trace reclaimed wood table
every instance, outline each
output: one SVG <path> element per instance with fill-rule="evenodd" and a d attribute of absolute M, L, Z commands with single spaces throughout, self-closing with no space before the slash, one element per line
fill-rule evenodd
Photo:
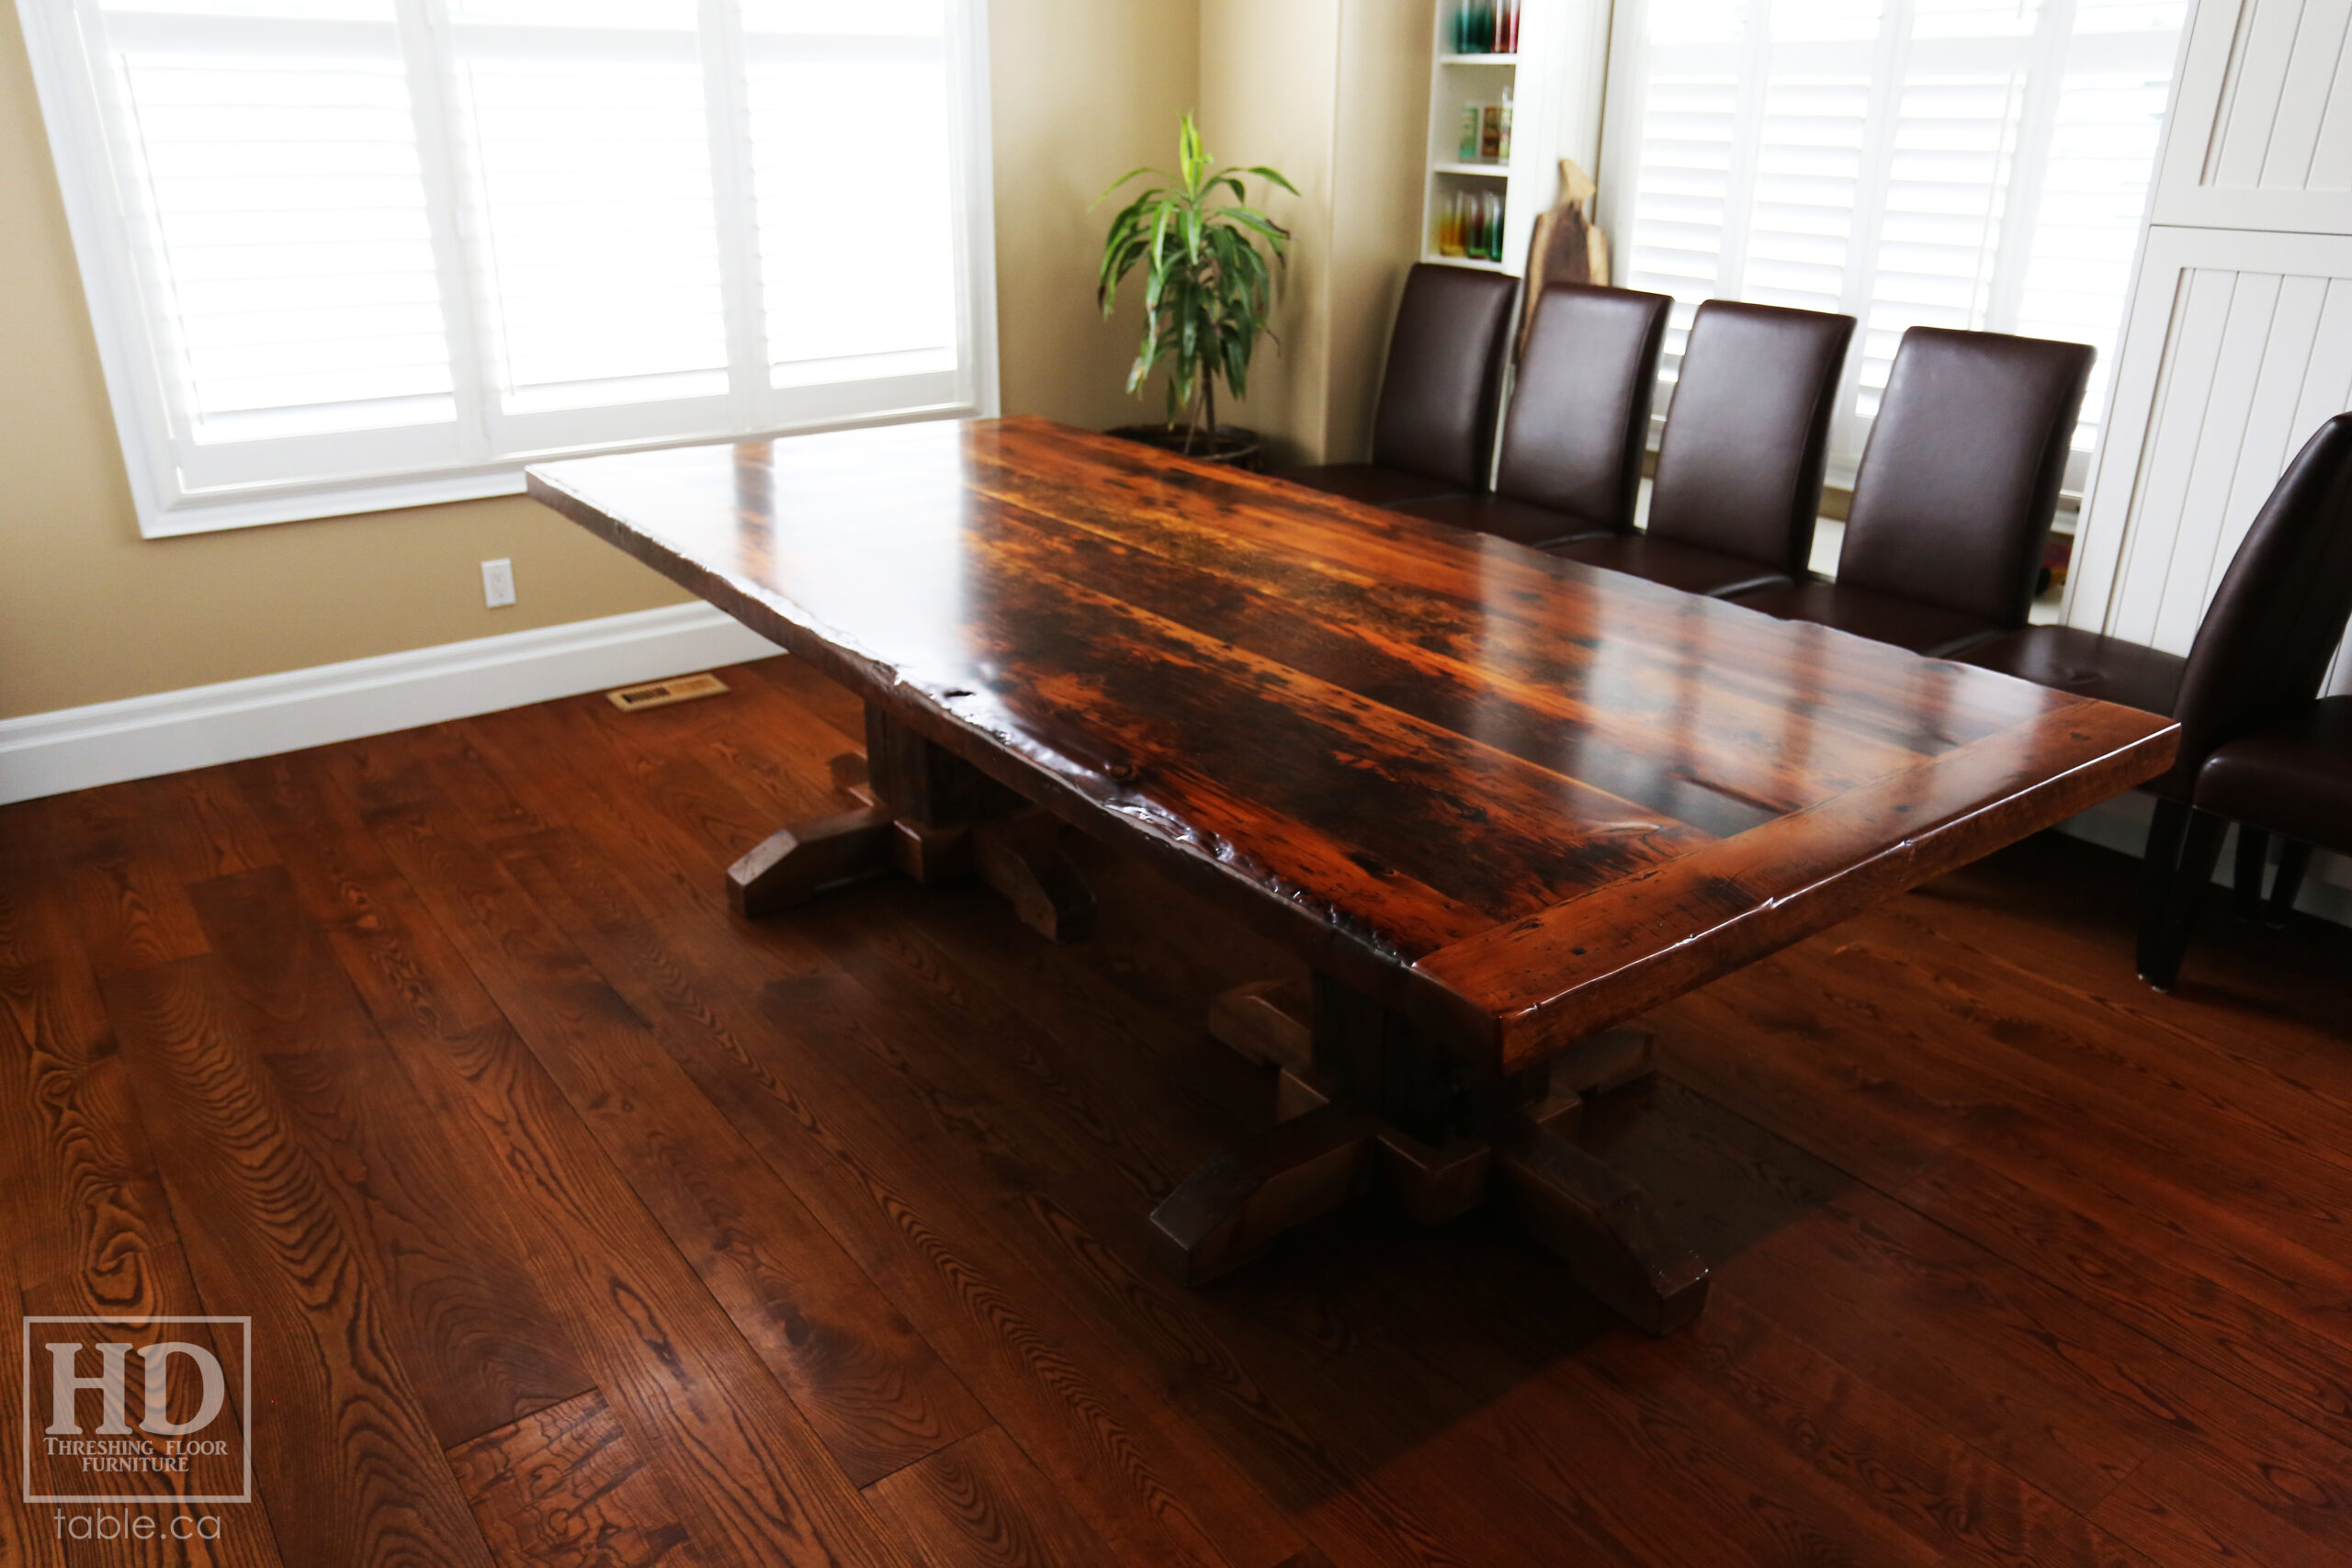
<path fill-rule="evenodd" d="M 2177 744 L 2169 721 L 1548 557 L 1523 547 L 1033 419 L 912 425 L 551 463 L 531 470 L 530 492 L 846 685 L 868 705 L 861 808 L 784 829 L 730 871 L 737 907 L 754 915 L 893 865 L 926 880 L 978 871 L 1051 935 L 1082 925 L 1088 896 L 1053 844 L 1061 823 L 1129 848 L 1301 955 L 1315 978 L 1303 1009 L 1255 992 L 1222 1001 L 1222 1033 L 1286 1060 L 1274 1129 L 1217 1158 L 1170 1193 L 1153 1216 L 1174 1267 L 1197 1282 L 1250 1258 L 1282 1231 L 1378 1183 L 1432 1222 L 1499 1195 L 1592 1292 L 1654 1333 L 1690 1320 L 1703 1301 L 1707 1266 L 1668 1235 L 1644 1192 L 1569 1138 L 1579 1099 L 1645 1070 L 1645 1038 L 1617 1027 L 1668 999 L 2162 773 Z"/>

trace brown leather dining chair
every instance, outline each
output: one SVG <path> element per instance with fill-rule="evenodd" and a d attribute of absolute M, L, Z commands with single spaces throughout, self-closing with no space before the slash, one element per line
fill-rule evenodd
<path fill-rule="evenodd" d="M 1659 357 L 1670 299 L 1669 296 L 1559 282 L 1544 289 L 1519 366 L 1492 492 L 1406 502 L 1396 509 L 1538 547 L 1582 537 L 1629 533 L 1634 523 Z"/>
<path fill-rule="evenodd" d="M 2177 880 L 2171 896 L 2175 919 L 2162 935 L 2159 960 L 2176 976 L 2228 823 L 2239 827 L 2234 890 L 2241 917 L 2279 926 L 2293 908 L 2315 848 L 2352 855 L 2352 695 L 2321 699 L 2216 750 L 2199 773 L 2191 823 Z M 2278 865 L 2267 901 L 2261 888 L 2270 839 L 2282 840 Z"/>
<path fill-rule="evenodd" d="M 1702 594 L 1722 595 L 1792 580 L 1806 569 L 1819 504 L 1835 393 L 1856 321 L 1849 316 L 1713 299 L 1702 303 L 1692 322 L 1661 441 L 1645 534 L 1629 530 L 1557 547 L 1550 553 Z"/>
<path fill-rule="evenodd" d="M 1375 413 L 1371 462 L 1296 468 L 1279 471 L 1279 478 L 1378 506 L 1486 490 L 1519 284 L 1505 274 L 1433 264 L 1413 265 L 1397 310 Z"/>
<path fill-rule="evenodd" d="M 2037 681 L 2041 684 L 2168 715 L 2182 727 L 2177 759 L 2172 770 L 2141 787 L 2157 798 L 2142 874 L 2138 961 L 2141 976 L 2162 990 L 2175 979 L 2195 897 L 2178 892 L 2179 883 L 2208 879 L 2225 824 L 2216 818 L 2190 839 L 2200 770 L 2222 747 L 2281 722 L 2315 697 L 2352 611 L 2352 412 L 2333 417 L 2312 435 L 2279 480 L 2232 560 L 2185 660 L 2120 639 L 2066 627 L 2040 626 L 1970 649 L 1959 661 Z M 2202 875 L 2186 874 L 2201 861 Z"/>
<path fill-rule="evenodd" d="M 1914 327 L 1902 339 L 1857 477 L 1835 581 L 1815 578 L 1738 596 L 1738 602 L 1786 619 L 1815 622 L 1926 654 L 1941 655 L 2027 624 L 2041 560 L 2095 353 L 2086 345 L 1986 333 Z"/>

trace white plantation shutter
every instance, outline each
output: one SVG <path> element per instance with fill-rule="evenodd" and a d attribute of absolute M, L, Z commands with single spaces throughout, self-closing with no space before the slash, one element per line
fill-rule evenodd
<path fill-rule="evenodd" d="M 762 286 L 766 295 L 768 377 L 781 395 L 830 384 L 953 375 L 958 331 L 956 219 L 945 121 L 951 96 L 945 9 L 939 0 L 887 7 L 884 17 L 868 19 L 830 0 L 746 0 L 752 172 L 760 219 Z M 808 151 L 854 139 L 861 143 L 855 159 L 811 158 Z"/>
<path fill-rule="evenodd" d="M 1667 347 L 1669 378 L 1698 301 L 1715 296 L 1854 314 L 1860 322 L 1834 432 L 1833 469 L 1851 476 L 1903 331 L 1922 324 L 2013 332 L 2091 343 L 2100 353 L 2070 476 L 2078 485 L 2098 430 L 2187 0 L 1642 0 L 1621 7 L 1603 189 L 1618 235 L 1618 283 L 1677 298 Z"/>
<path fill-rule="evenodd" d="M 867 6 L 813 0 L 19 0 L 145 533 L 173 534 L 518 490 L 520 465 L 539 456 L 882 419 L 989 412 L 994 403 L 982 60 L 976 4 L 955 0 Z"/>

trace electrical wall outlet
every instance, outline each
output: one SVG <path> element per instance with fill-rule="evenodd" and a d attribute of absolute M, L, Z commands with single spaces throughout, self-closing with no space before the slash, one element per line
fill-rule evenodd
<path fill-rule="evenodd" d="M 482 561 L 481 569 L 486 606 L 490 608 L 510 607 L 515 604 L 516 597 L 512 562 L 509 558 Z"/>

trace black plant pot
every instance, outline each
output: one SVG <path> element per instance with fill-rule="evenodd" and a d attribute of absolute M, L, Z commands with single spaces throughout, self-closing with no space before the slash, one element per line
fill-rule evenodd
<path fill-rule="evenodd" d="M 1257 432 L 1239 427 L 1220 425 L 1212 439 L 1204 434 L 1194 438 L 1192 457 L 1198 460 L 1235 467 L 1246 472 L 1262 472 L 1266 462 L 1263 444 Z M 1115 427 L 1106 434 L 1181 455 L 1185 453 L 1188 427 L 1182 425 L 1144 424 Z"/>

